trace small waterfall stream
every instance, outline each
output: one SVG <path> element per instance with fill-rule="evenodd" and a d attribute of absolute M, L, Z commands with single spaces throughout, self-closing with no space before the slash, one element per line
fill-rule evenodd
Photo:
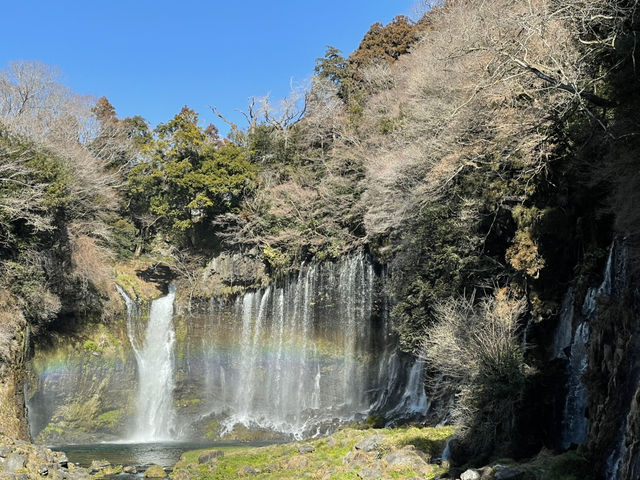
<path fill-rule="evenodd" d="M 573 445 L 581 445 L 586 441 L 588 430 L 588 421 L 586 417 L 587 399 L 588 393 L 583 381 L 583 376 L 586 372 L 588 367 L 589 324 L 595 319 L 598 311 L 598 299 L 610 296 L 613 282 L 612 277 L 612 270 L 614 245 L 610 250 L 605 269 L 603 281 L 598 287 L 590 288 L 585 297 L 579 316 L 576 316 L 574 305 L 574 294 L 573 289 L 569 289 L 563 302 L 560 320 L 554 339 L 554 352 L 555 358 L 566 358 L 566 350 L 569 345 L 571 326 L 577 323 L 570 345 L 568 369 L 567 393 L 563 415 L 561 437 L 561 445 L 565 450 Z"/>

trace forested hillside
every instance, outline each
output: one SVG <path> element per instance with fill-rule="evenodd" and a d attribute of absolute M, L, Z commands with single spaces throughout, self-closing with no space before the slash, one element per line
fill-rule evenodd
<path fill-rule="evenodd" d="M 196 112 L 187 107 L 155 128 L 141 117 L 121 118 L 107 99 L 82 98 L 59 83 L 54 69 L 34 62 L 15 62 L 0 75 L 0 296 L 3 330 L 15 324 L 12 343 L 0 344 L 0 361 L 19 373 L 25 322 L 36 336 L 84 322 L 108 322 L 122 310 L 112 282 L 136 270 L 152 275 L 159 264 L 187 288 L 189 302 L 215 294 L 231 295 L 294 272 L 303 261 L 334 259 L 353 251 L 366 251 L 385 269 L 392 306 L 391 316 L 403 349 L 427 359 L 427 390 L 436 405 L 434 416 L 460 426 L 453 457 L 458 461 L 535 455 L 542 447 L 558 448 L 558 401 L 564 388 L 561 367 L 549 361 L 564 294 L 572 286 L 577 306 L 601 279 L 614 238 L 627 247 L 629 276 L 637 273 L 640 224 L 640 80 L 637 40 L 640 18 L 637 0 L 450 0 L 430 7 L 418 21 L 400 16 L 388 25 L 374 24 L 356 51 L 348 54 L 331 47 L 315 62 L 315 76 L 285 99 L 255 98 L 245 110 L 247 125 L 230 124 L 222 112 L 216 112 L 231 132 L 221 139 L 215 126 L 202 127 Z M 209 260 L 222 254 L 247 256 L 264 265 L 266 273 L 236 284 L 213 283 L 206 274 Z M 607 378 L 591 364 L 592 399 L 605 395 Z M 600 472 L 604 467 L 603 444 L 591 432 L 588 450 Z M 614 328 L 602 342 L 621 345 Z M 17 435 L 20 426 L 13 422 L 3 433 Z M 1 415 L 14 415 L 3 398 Z M 20 389 L 18 379 L 4 398 Z"/>

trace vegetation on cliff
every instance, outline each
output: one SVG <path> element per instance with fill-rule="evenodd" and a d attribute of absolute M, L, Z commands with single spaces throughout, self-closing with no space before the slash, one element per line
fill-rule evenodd
<path fill-rule="evenodd" d="M 640 188 L 639 161 L 638 3 L 630 0 L 502 0 L 491 2 L 451 0 L 432 5 L 417 23 L 401 16 L 385 27 L 376 23 L 350 57 L 329 46 L 306 89 L 295 89 L 285 100 L 256 99 L 248 106 L 246 129 L 233 124 L 228 139 L 220 139 L 214 127 L 200 127 L 197 114 L 185 106 L 174 118 L 152 130 L 142 117 L 119 119 L 109 101 L 81 98 L 60 85 L 49 68 L 31 62 L 12 65 L 0 78 L 0 214 L 1 298 L 18 305 L 33 329 L 75 317 L 106 321 L 113 312 L 112 265 L 146 254 L 147 265 L 165 264 L 189 286 L 190 295 L 212 293 L 202 282 L 210 256 L 240 252 L 262 261 L 271 277 L 289 273 L 305 260 L 335 258 L 354 249 L 366 249 L 387 268 L 393 317 L 403 349 L 430 359 L 433 396 L 446 411 L 452 396 L 459 399 L 455 416 L 462 423 L 457 449 L 464 458 L 494 454 L 529 455 L 548 444 L 555 418 L 550 412 L 533 425 L 524 418 L 544 401 L 539 392 L 548 386 L 546 348 L 556 323 L 562 294 L 571 281 L 582 296 L 602 271 L 608 245 L 616 234 L 627 235 L 635 260 L 640 221 L 637 205 Z M 525 345 L 523 334 L 532 329 L 536 345 Z M 452 351 L 469 361 L 451 362 Z"/>

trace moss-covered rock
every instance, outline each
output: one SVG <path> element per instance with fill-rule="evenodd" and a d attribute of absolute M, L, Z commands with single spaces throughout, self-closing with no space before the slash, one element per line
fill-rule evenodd
<path fill-rule="evenodd" d="M 167 476 L 167 475 L 162 466 L 158 465 L 152 465 L 147 468 L 147 469 L 144 474 L 145 479 L 146 478 L 163 478 Z"/>

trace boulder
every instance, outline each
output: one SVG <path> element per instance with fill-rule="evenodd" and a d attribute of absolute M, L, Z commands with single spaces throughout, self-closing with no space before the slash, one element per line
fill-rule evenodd
<path fill-rule="evenodd" d="M 201 453 L 198 457 L 198 464 L 211 463 L 215 463 L 216 458 L 224 456 L 224 452 L 220 450 L 209 450 Z"/>
<path fill-rule="evenodd" d="M 286 464 L 286 468 L 290 470 L 299 470 L 304 468 L 308 466 L 309 462 L 308 458 L 302 455 L 296 455 L 288 460 Z"/>
<path fill-rule="evenodd" d="M 89 470 L 92 475 L 102 471 L 111 466 L 111 465 L 108 461 L 104 460 L 93 460 L 91 463 Z"/>
<path fill-rule="evenodd" d="M 375 434 L 367 437 L 362 440 L 355 445 L 355 450 L 361 450 L 365 452 L 370 452 L 376 450 L 378 450 L 385 440 L 385 436 L 380 434 Z"/>
<path fill-rule="evenodd" d="M 416 451 L 415 447 L 413 445 L 409 445 L 400 449 L 392 451 L 383 458 L 384 460 L 391 469 L 411 469 L 417 472 L 425 472 L 431 470 L 430 466 L 420 453 Z"/>
<path fill-rule="evenodd" d="M 162 466 L 158 465 L 152 465 L 147 468 L 147 469 L 144 474 L 145 479 L 146 478 L 163 478 L 167 475 L 166 474 Z"/>
<path fill-rule="evenodd" d="M 361 451 L 352 451 L 347 453 L 343 459 L 342 464 L 347 465 L 352 467 L 359 466 L 369 466 L 373 464 L 375 460 L 374 456 Z"/>
<path fill-rule="evenodd" d="M 137 469 L 135 466 L 127 465 L 128 466 L 124 466 L 122 472 L 128 474 L 137 474 Z"/>
<path fill-rule="evenodd" d="M 245 466 L 243 467 L 237 471 L 237 474 L 242 476 L 251 475 L 256 475 L 261 473 L 261 470 L 255 468 L 251 466 Z"/>
<path fill-rule="evenodd" d="M 311 453 L 315 451 L 315 447 L 309 444 L 305 444 L 298 447 L 298 452 L 301 454 L 306 454 Z"/>
<path fill-rule="evenodd" d="M 12 453 L 13 449 L 11 446 L 7 445 L 0 445 L 0 457 L 5 458 L 9 456 Z"/>
<path fill-rule="evenodd" d="M 27 461 L 27 457 L 16 453 L 13 453 L 8 456 L 6 461 L 4 465 L 4 471 L 10 473 L 14 473 L 18 470 L 25 468 Z"/>
<path fill-rule="evenodd" d="M 379 468 L 375 467 L 365 467 L 357 472 L 357 476 L 363 480 L 377 480 L 385 478 L 383 472 Z"/>
<path fill-rule="evenodd" d="M 474 469 L 469 469 L 464 472 L 460 475 L 460 480 L 479 480 L 481 479 L 481 475 L 479 471 Z"/>
<path fill-rule="evenodd" d="M 53 456 L 56 463 L 62 468 L 68 468 L 69 464 L 68 458 L 67 457 L 64 453 L 60 452 L 54 452 Z"/>

